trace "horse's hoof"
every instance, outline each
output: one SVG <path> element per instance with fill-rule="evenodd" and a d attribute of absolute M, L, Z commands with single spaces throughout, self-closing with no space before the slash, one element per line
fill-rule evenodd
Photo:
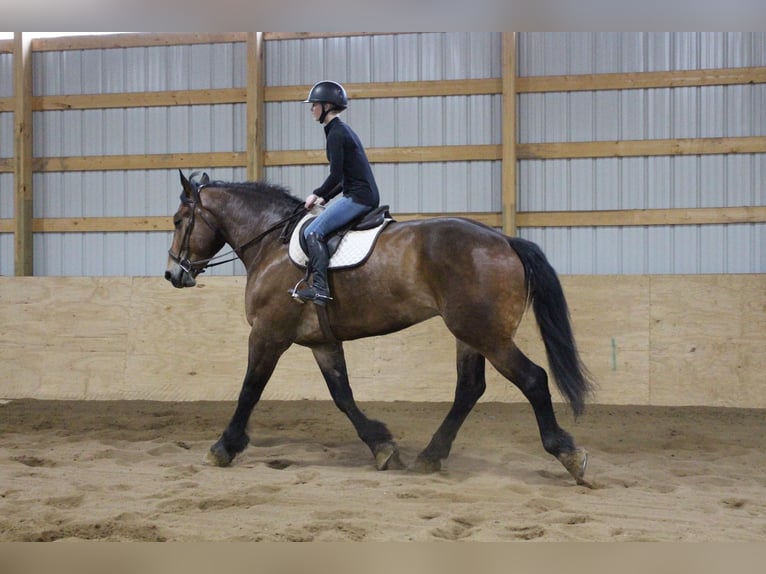
<path fill-rule="evenodd" d="M 405 466 L 401 460 L 398 449 L 394 443 L 387 443 L 377 448 L 375 452 L 376 468 L 379 470 L 401 470 L 405 468 Z"/>
<path fill-rule="evenodd" d="M 584 479 L 588 461 L 588 453 L 584 448 L 579 447 L 570 453 L 564 453 L 558 456 L 559 460 L 575 480 L 577 484 L 592 488 L 591 483 Z"/>
<path fill-rule="evenodd" d="M 441 469 L 441 461 L 437 459 L 430 459 L 420 456 L 419 455 L 409 469 L 412 472 L 423 474 L 429 474 L 439 472 Z"/>
<path fill-rule="evenodd" d="M 219 441 L 212 446 L 205 457 L 205 462 L 210 465 L 221 467 L 226 467 L 230 465 L 234 457 L 230 455 Z"/>

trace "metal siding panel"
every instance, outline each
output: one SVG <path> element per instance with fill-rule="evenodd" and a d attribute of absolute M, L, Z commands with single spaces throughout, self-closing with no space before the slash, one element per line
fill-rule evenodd
<path fill-rule="evenodd" d="M 420 191 L 414 190 L 419 197 L 418 211 L 426 213 L 441 212 L 445 212 L 445 175 L 443 163 L 428 163 L 426 164 L 421 164 L 420 176 L 424 184 Z"/>
<path fill-rule="evenodd" d="M 127 72 L 126 53 L 126 49 L 107 49 L 102 52 L 101 74 L 103 79 L 101 89 L 103 93 L 121 93 L 126 91 L 126 82 Z"/>
<path fill-rule="evenodd" d="M 620 265 L 620 272 L 623 274 L 643 274 L 647 273 L 647 269 L 646 262 L 648 257 L 646 248 L 647 242 L 647 230 L 643 227 L 628 227 L 622 229 L 622 235 Z"/>
<path fill-rule="evenodd" d="M 598 185 L 596 182 L 597 176 L 595 172 L 597 165 L 595 161 L 591 159 L 569 160 L 567 172 L 568 178 L 562 182 L 557 182 L 556 186 L 566 191 L 570 196 L 566 205 L 561 205 L 559 209 L 584 210 L 592 210 L 596 204 L 596 200 L 595 195 L 598 189 Z"/>
<path fill-rule="evenodd" d="M 672 185 L 673 200 L 672 198 L 672 207 L 677 208 L 694 208 L 699 207 L 699 195 L 700 183 L 698 178 L 699 172 L 699 162 L 697 156 L 680 156 L 673 158 L 672 171 L 673 180 Z"/>
<path fill-rule="evenodd" d="M 4 112 L 0 114 L 0 158 L 12 158 L 14 155 L 14 116 L 12 112 Z"/>
<path fill-rule="evenodd" d="M 725 226 L 721 225 L 710 225 L 701 227 L 699 236 L 701 253 L 699 273 L 723 273 L 725 269 L 726 257 L 725 258 L 726 246 L 726 239 Z"/>
<path fill-rule="evenodd" d="M 724 137 L 727 130 L 727 124 L 724 111 L 727 92 L 725 86 L 712 86 L 706 87 L 698 88 L 699 94 L 700 109 L 699 120 L 699 128 L 698 133 L 699 137 Z"/>
<path fill-rule="evenodd" d="M 620 177 L 620 168 L 621 164 L 619 159 L 607 158 L 605 159 L 595 159 L 595 197 L 594 208 L 598 210 L 616 210 L 622 208 L 620 198 L 621 191 L 619 187 Z"/>
<path fill-rule="evenodd" d="M 370 81 L 375 82 L 391 82 L 395 81 L 397 64 L 396 57 L 396 47 L 395 36 L 388 35 L 386 36 L 372 36 L 370 49 L 371 53 L 371 60 Z"/>
<path fill-rule="evenodd" d="M 518 100 L 519 104 L 518 119 L 518 131 L 519 143 L 538 143 L 544 141 L 545 116 L 545 94 L 520 94 Z"/>
<path fill-rule="evenodd" d="M 647 71 L 671 71 L 671 33 L 667 32 L 649 32 L 647 35 Z"/>
<path fill-rule="evenodd" d="M 671 274 L 674 272 L 672 264 L 673 242 L 673 230 L 672 226 L 653 226 L 647 228 L 647 250 L 650 255 L 649 258 L 647 272 L 649 274 Z"/>
<path fill-rule="evenodd" d="M 754 172 L 752 159 L 753 155 L 740 155 L 732 154 L 726 157 L 726 176 L 725 195 L 722 199 L 724 206 L 741 206 L 752 205 L 754 199 L 753 195 L 754 181 L 751 179 Z M 761 181 L 761 187 L 765 183 Z"/>
<path fill-rule="evenodd" d="M 698 116 L 697 98 L 698 92 L 698 88 L 674 88 L 671 95 L 672 101 L 672 109 L 671 113 L 672 125 L 672 137 L 677 138 L 693 138 L 698 137 L 698 128 L 697 124 Z"/>
<path fill-rule="evenodd" d="M 543 73 L 546 75 L 563 75 L 568 73 L 568 58 L 566 57 L 569 47 L 569 33 L 545 32 L 543 50 L 544 55 L 543 66 Z"/>
<path fill-rule="evenodd" d="M 443 43 L 444 57 L 444 79 L 461 79 L 469 77 L 470 63 L 469 45 L 470 47 L 469 34 L 464 32 L 459 33 L 454 32 L 445 34 Z"/>
<path fill-rule="evenodd" d="M 499 191 L 499 185 L 495 185 L 495 173 L 493 167 L 494 164 L 500 162 L 467 162 L 467 179 L 468 183 L 467 208 L 468 212 L 490 212 L 498 210 L 499 198 L 499 193 L 495 193 L 495 189 Z"/>
<path fill-rule="evenodd" d="M 13 55 L 8 53 L 0 54 L 0 97 L 13 97 L 13 78 L 14 74 L 13 63 Z"/>
<path fill-rule="evenodd" d="M 594 136 L 594 128 L 602 111 L 596 107 L 595 92 L 574 92 L 568 95 L 568 133 L 566 139 L 568 141 L 592 141 Z"/>
<path fill-rule="evenodd" d="M 427 33 L 421 35 L 419 80 L 440 80 L 444 79 L 444 69 L 445 65 L 444 61 L 443 34 L 439 33 Z"/>
<path fill-rule="evenodd" d="M 672 89 L 651 89 L 647 90 L 647 130 L 646 139 L 668 139 L 672 137 L 672 107 L 671 103 Z"/>
<path fill-rule="evenodd" d="M 600 32 L 595 35 L 595 59 L 594 73 L 611 73 L 622 72 L 622 45 L 623 39 L 621 33 L 616 33 Z"/>
<path fill-rule="evenodd" d="M 581 33 L 568 33 L 567 38 L 568 48 L 562 53 L 560 57 L 566 60 L 566 74 L 590 74 L 595 73 L 595 66 L 598 56 L 596 34 L 589 32 L 583 32 Z"/>
<path fill-rule="evenodd" d="M 623 32 L 621 36 L 622 65 L 621 69 L 615 71 L 621 71 L 627 73 L 641 72 L 645 70 L 646 66 L 645 56 L 646 46 L 646 38 L 644 33 L 640 32 Z"/>
<path fill-rule="evenodd" d="M 233 66 L 233 72 L 232 87 L 239 88 L 243 88 L 247 86 L 247 44 L 244 42 L 234 43 L 232 48 Z"/>
<path fill-rule="evenodd" d="M 564 93 L 552 93 L 544 95 L 544 109 L 543 142 L 562 142 L 567 140 L 567 120 L 568 94 Z"/>
<path fill-rule="evenodd" d="M 726 33 L 716 32 L 699 32 L 699 67 L 703 69 L 710 68 L 723 68 L 727 66 L 725 55 L 726 55 Z"/>
<path fill-rule="evenodd" d="M 341 83 L 348 82 L 348 55 L 347 42 L 345 38 L 328 38 L 324 40 L 325 63 L 324 68 L 324 79 L 332 79 Z"/>
<path fill-rule="evenodd" d="M 469 207 L 468 190 L 468 175 L 466 162 L 451 162 L 443 165 L 444 175 L 444 183 L 443 208 L 445 212 L 461 212 L 468 211 Z"/>
<path fill-rule="evenodd" d="M 621 139 L 620 128 L 621 122 L 620 93 L 617 91 L 608 91 L 606 92 L 596 92 L 594 104 L 597 111 L 595 114 L 595 134 L 596 140 L 617 140 Z"/>
<path fill-rule="evenodd" d="M 125 50 L 125 58 L 126 74 L 125 78 L 126 84 L 126 91 L 130 92 L 145 91 L 149 89 L 147 86 L 147 48 L 132 48 Z"/>
<path fill-rule="evenodd" d="M 569 160 L 551 160 L 544 162 L 543 170 L 544 178 L 544 186 L 542 191 L 544 195 L 545 203 L 545 210 L 550 211 L 561 211 L 570 209 L 571 202 L 569 180 Z"/>
<path fill-rule="evenodd" d="M 591 267 L 592 273 L 599 274 L 609 274 L 622 273 L 622 233 L 620 229 L 615 227 L 603 227 L 595 229 L 593 235 L 595 259 Z"/>
<path fill-rule="evenodd" d="M 370 37 L 359 36 L 347 38 L 348 66 L 347 81 L 357 83 L 366 83 L 371 82 L 373 77 L 372 68 L 371 48 L 372 44 Z"/>
<path fill-rule="evenodd" d="M 397 138 L 396 135 L 396 123 L 391 119 L 395 117 L 395 99 L 384 99 L 370 100 L 370 108 L 372 131 L 372 136 L 366 147 L 395 147 Z"/>
<path fill-rule="evenodd" d="M 405 34 L 395 36 L 395 60 L 396 64 L 395 75 L 395 81 L 415 81 L 420 79 L 420 74 L 421 62 L 418 56 L 420 49 L 420 36 L 416 34 Z"/>
<path fill-rule="evenodd" d="M 392 192 L 393 197 L 392 206 L 395 212 L 406 213 L 416 213 L 421 211 L 421 196 L 429 192 L 434 185 L 431 181 L 427 183 L 423 181 L 421 164 L 408 163 L 396 165 L 397 186 Z"/>
<path fill-rule="evenodd" d="M 620 163 L 621 167 L 620 181 L 619 183 L 622 209 L 646 209 L 645 189 L 647 184 L 646 177 L 647 175 L 646 158 L 623 158 Z"/>
<path fill-rule="evenodd" d="M 646 96 L 644 90 L 626 90 L 620 92 L 620 100 L 619 105 L 620 113 L 619 122 L 621 138 L 628 140 L 638 140 L 645 139 L 646 121 Z"/>
<path fill-rule="evenodd" d="M 674 251 L 672 255 L 673 259 L 673 272 L 677 274 L 694 274 L 699 272 L 698 229 L 699 226 L 675 226 L 673 229 L 673 237 Z"/>
<path fill-rule="evenodd" d="M 677 32 L 672 34 L 673 70 L 691 70 L 699 68 L 698 59 L 698 38 L 696 32 Z"/>
<path fill-rule="evenodd" d="M 519 76 L 528 76 L 543 75 L 543 62 L 544 58 L 543 51 L 544 39 L 542 33 L 524 33 L 522 32 L 517 35 L 518 41 L 518 51 L 517 55 Z"/>
<path fill-rule="evenodd" d="M 672 202 L 671 171 L 672 161 L 670 157 L 646 157 L 647 165 L 647 175 L 648 173 L 646 194 L 647 198 L 646 209 L 662 209 L 672 207 Z"/>

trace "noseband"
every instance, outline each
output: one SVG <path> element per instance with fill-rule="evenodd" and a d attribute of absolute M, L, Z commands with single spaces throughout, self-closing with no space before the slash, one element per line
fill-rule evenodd
<path fill-rule="evenodd" d="M 183 205 L 190 206 L 192 213 L 190 223 L 185 231 L 178 256 L 172 252 L 172 247 L 168 251 L 170 259 L 177 263 L 182 270 L 193 277 L 205 272 L 206 268 L 221 265 L 239 259 L 241 250 L 258 242 L 275 230 L 288 224 L 302 215 L 307 211 L 303 205 L 299 205 L 292 213 L 253 238 L 223 254 L 208 258 L 192 261 L 188 258 L 189 250 L 189 244 L 194 226 L 197 213 L 205 224 L 218 236 L 223 236 L 221 230 L 207 219 L 204 214 L 206 209 L 202 204 L 200 192 L 210 184 L 195 182 L 190 177 L 190 182 L 194 187 L 190 199 L 183 191 L 180 198 Z M 180 257 L 185 252 L 187 257 Z"/>

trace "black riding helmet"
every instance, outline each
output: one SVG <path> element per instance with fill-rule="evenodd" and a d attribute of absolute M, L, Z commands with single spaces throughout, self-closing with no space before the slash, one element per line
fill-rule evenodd
<path fill-rule="evenodd" d="M 333 109 L 344 111 L 348 106 L 348 100 L 346 92 L 342 85 L 336 82 L 330 81 L 319 81 L 311 89 L 304 103 L 329 103 Z M 324 121 L 326 115 L 330 110 L 324 110 L 319 119 L 320 124 Z"/>

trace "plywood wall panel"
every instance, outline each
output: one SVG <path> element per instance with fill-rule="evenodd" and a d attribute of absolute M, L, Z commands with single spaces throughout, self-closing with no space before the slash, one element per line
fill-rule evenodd
<path fill-rule="evenodd" d="M 161 278 L 0 278 L 0 398 L 207 400 L 236 400 L 246 367 L 248 326 L 244 318 L 244 277 L 203 277 L 197 289 L 175 290 Z M 766 408 L 766 330 L 766 275 L 696 276 L 562 276 L 580 353 L 599 384 L 592 402 L 611 404 L 697 405 Z M 438 317 L 399 333 L 344 344 L 354 393 L 361 400 L 403 400 L 448 401 L 453 397 L 455 381 L 455 342 Z M 264 398 L 300 400 L 330 397 L 309 349 L 294 347 L 284 354 L 264 394 Z M 531 310 L 522 322 L 515 342 L 532 360 L 547 368 L 544 349 Z M 486 401 L 523 401 L 518 390 L 488 365 Z M 562 399 L 551 383 L 555 403 Z"/>

